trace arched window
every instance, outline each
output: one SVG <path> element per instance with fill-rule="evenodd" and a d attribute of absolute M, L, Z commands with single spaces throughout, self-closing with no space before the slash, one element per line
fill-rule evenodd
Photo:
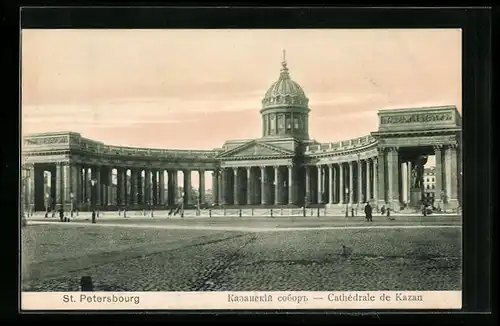
<path fill-rule="evenodd" d="M 278 128 L 280 131 L 285 129 L 285 122 L 284 115 L 279 115 L 278 118 Z"/>
<path fill-rule="evenodd" d="M 271 114 L 270 117 L 270 132 L 271 130 L 270 134 L 274 134 L 275 132 L 276 127 L 275 120 L 275 116 Z"/>

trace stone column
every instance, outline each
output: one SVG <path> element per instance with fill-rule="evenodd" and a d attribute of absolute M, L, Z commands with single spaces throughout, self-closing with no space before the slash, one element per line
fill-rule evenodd
<path fill-rule="evenodd" d="M 55 207 L 56 211 L 60 206 L 60 205 L 64 205 L 64 186 L 63 163 L 57 163 L 56 166 L 56 175 L 55 179 L 56 179 L 55 183 L 56 195 L 55 202 L 57 207 Z"/>
<path fill-rule="evenodd" d="M 261 204 L 263 205 L 267 204 L 266 183 L 267 181 L 266 179 L 266 175 L 265 166 L 260 166 L 261 178 Z"/>
<path fill-rule="evenodd" d="M 281 187 L 279 175 L 279 166 L 274 166 L 274 193 L 274 204 L 276 205 L 281 204 Z"/>
<path fill-rule="evenodd" d="M 306 201 L 304 204 L 306 205 L 310 203 L 311 201 L 311 183 L 310 172 L 310 168 L 309 166 L 305 166 L 305 172 L 306 178 L 305 182 L 306 190 Z"/>
<path fill-rule="evenodd" d="M 226 174 L 225 176 L 226 170 L 227 169 L 223 168 L 220 170 L 219 177 L 219 203 L 222 205 L 226 204 L 226 197 L 225 199 L 226 191 Z"/>
<path fill-rule="evenodd" d="M 63 189 L 62 200 L 63 207 L 65 211 L 70 211 L 71 200 L 71 196 L 70 195 L 72 191 L 72 171 L 70 167 L 69 162 L 66 162 L 62 164 L 62 189 Z"/>
<path fill-rule="evenodd" d="M 166 184 L 165 180 L 165 176 L 166 170 L 164 169 L 160 169 L 160 182 L 161 186 L 160 199 L 162 205 L 168 205 L 168 198 L 167 200 L 168 192 L 168 184 Z M 168 173 L 167 175 L 167 180 L 168 178 Z"/>
<path fill-rule="evenodd" d="M 191 203 L 192 186 L 191 183 L 191 170 L 186 169 L 186 170 L 183 171 L 184 185 L 183 184 L 184 200 L 184 204 L 186 205 L 190 205 Z"/>
<path fill-rule="evenodd" d="M 374 158 L 372 158 L 372 168 L 373 178 L 372 182 L 373 188 L 373 193 L 374 205 L 378 205 L 378 181 L 377 183 L 378 175 L 378 158 L 376 157 Z"/>
<path fill-rule="evenodd" d="M 386 173 L 385 148 L 378 148 L 377 167 L 377 182 L 375 186 L 377 187 L 377 194 L 378 206 L 381 207 L 386 204 L 386 188 L 385 183 L 386 185 L 385 178 Z"/>
<path fill-rule="evenodd" d="M 405 201 L 407 197 L 407 182 L 406 163 L 402 161 L 399 165 L 399 169 L 398 182 L 400 182 L 400 186 L 399 188 L 400 190 L 401 202 Z"/>
<path fill-rule="evenodd" d="M 219 180 L 218 175 L 218 171 L 216 170 L 215 169 L 212 173 L 212 198 L 213 204 L 219 204 L 219 189 L 218 182 Z"/>
<path fill-rule="evenodd" d="M 120 167 L 118 168 L 117 169 L 117 205 L 120 206 L 125 205 L 126 201 L 125 197 L 126 195 L 126 176 L 125 169 L 121 167 Z"/>
<path fill-rule="evenodd" d="M 172 196 L 171 194 L 172 201 L 171 205 L 176 205 L 179 197 L 178 188 L 178 170 L 174 169 L 171 172 L 171 176 L 172 182 L 171 180 L 172 190 Z"/>
<path fill-rule="evenodd" d="M 412 162 L 408 160 L 406 169 L 407 173 L 407 191 L 407 196 L 406 200 L 409 204 L 411 200 L 411 190 L 413 185 L 411 184 L 412 180 L 411 176 L 412 166 Z"/>
<path fill-rule="evenodd" d="M 233 169 L 233 205 L 239 205 L 240 203 L 239 198 L 240 193 L 239 188 L 239 177 L 238 168 L 236 167 L 234 168 Z"/>
<path fill-rule="evenodd" d="M 158 183 L 158 174 L 156 169 L 154 169 L 151 171 L 152 179 L 152 187 L 151 185 L 152 193 L 152 199 L 151 201 L 152 205 L 157 205 L 158 203 L 158 194 L 159 190 Z"/>
<path fill-rule="evenodd" d="M 343 205 L 343 204 L 345 200 L 345 195 L 344 176 L 344 164 L 340 162 L 339 167 L 339 205 Z"/>
<path fill-rule="evenodd" d="M 81 166 L 75 164 L 71 166 L 71 179 L 72 177 L 71 184 L 71 191 L 73 194 L 73 209 L 77 209 L 80 202 L 79 197 L 80 199 L 82 195 L 81 192 Z"/>
<path fill-rule="evenodd" d="M 354 178 L 353 165 L 353 161 L 349 161 L 351 162 L 348 162 L 349 172 L 349 204 L 353 204 L 354 202 Z"/>
<path fill-rule="evenodd" d="M 247 196 L 246 201 L 247 205 L 251 205 L 252 203 L 253 186 L 253 182 L 251 172 L 251 167 L 246 167 L 247 188 Z"/>
<path fill-rule="evenodd" d="M 357 180 L 358 178 L 357 192 L 358 196 L 357 201 L 358 203 L 362 203 L 364 199 L 363 193 L 362 180 L 362 170 L 363 170 L 361 161 L 358 156 L 357 165 Z"/>
<path fill-rule="evenodd" d="M 101 178 L 101 168 L 100 166 L 96 166 L 92 168 L 93 172 L 93 174 L 95 170 L 95 175 L 93 178 L 95 179 L 96 183 L 94 187 L 95 187 L 95 194 L 96 198 L 95 199 L 95 203 L 96 207 L 100 207 L 101 205 L 101 189 L 102 185 Z"/>
<path fill-rule="evenodd" d="M 329 171 L 329 184 L 328 182 L 329 188 L 329 204 L 333 204 L 334 202 L 334 180 L 333 176 L 334 170 L 332 163 L 328 165 Z"/>
<path fill-rule="evenodd" d="M 457 153 L 457 144 L 452 144 L 447 147 L 446 152 L 446 157 L 448 158 L 447 171 L 446 171 L 449 176 L 447 179 L 447 186 L 449 183 L 449 190 L 447 190 L 447 195 L 449 206 L 453 209 L 457 208 L 459 203 L 458 202 L 458 182 L 459 174 L 458 170 Z"/>
<path fill-rule="evenodd" d="M 388 185 L 389 189 L 388 194 L 388 202 L 392 210 L 399 211 L 399 191 L 398 187 L 399 183 L 398 178 L 398 148 L 394 147 L 388 148 L 388 158 L 387 156 L 388 164 Z"/>
<path fill-rule="evenodd" d="M 198 170 L 199 183 L 198 190 L 198 194 L 200 198 L 200 204 L 204 204 L 205 202 L 205 170 L 201 169 Z"/>
<path fill-rule="evenodd" d="M 295 192 L 294 190 L 296 186 L 295 185 L 294 179 L 293 176 L 293 167 L 292 165 L 288 165 L 288 204 L 292 204 L 296 202 L 295 197 Z M 293 122 L 292 120 L 292 124 L 293 126 Z"/>
<path fill-rule="evenodd" d="M 138 170 L 134 168 L 132 169 L 131 170 L 131 205 L 137 205 L 138 203 Z"/>
<path fill-rule="evenodd" d="M 317 203 L 319 204 L 323 203 L 323 180 L 322 165 L 317 165 L 317 175 L 318 173 L 317 180 L 318 180 L 317 185 L 317 194 L 318 198 Z"/>
<path fill-rule="evenodd" d="M 85 204 L 91 204 L 90 199 L 91 201 L 91 192 L 92 188 L 90 180 L 91 180 L 93 171 L 87 166 L 85 166 L 84 177 L 85 183 L 84 188 L 85 186 L 85 192 L 86 196 L 85 200 Z"/>
<path fill-rule="evenodd" d="M 26 188 L 28 198 L 27 200 L 29 205 L 30 211 L 34 212 L 35 208 L 35 194 L 36 190 L 35 181 L 36 178 L 35 173 L 35 169 L 33 164 L 32 164 L 28 166 L 29 175 L 28 178 L 27 190 Z M 43 192 L 41 195 L 44 196 Z M 42 181 L 43 183 L 43 179 L 42 177 Z"/>
<path fill-rule="evenodd" d="M 112 205 L 115 203 L 115 199 L 113 197 L 113 182 L 112 172 L 113 168 L 111 167 L 110 167 L 106 169 L 107 174 L 106 177 L 108 186 L 107 191 L 108 192 L 107 197 L 107 205 Z"/>
<path fill-rule="evenodd" d="M 366 202 L 370 202 L 371 198 L 371 191 L 370 187 L 371 183 L 370 172 L 370 160 L 368 159 L 366 160 L 365 161 L 365 188 L 366 196 L 365 200 Z"/>

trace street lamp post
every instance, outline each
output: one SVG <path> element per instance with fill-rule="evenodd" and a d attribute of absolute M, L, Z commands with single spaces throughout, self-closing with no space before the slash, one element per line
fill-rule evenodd
<path fill-rule="evenodd" d="M 346 186 L 345 191 L 345 198 L 347 199 L 346 201 L 346 205 L 345 216 L 347 219 L 348 215 L 348 210 L 349 206 L 348 208 L 349 201 L 348 197 L 349 193 L 349 190 Z"/>
<path fill-rule="evenodd" d="M 95 193 L 95 187 L 93 187 L 97 184 L 97 180 L 93 179 L 90 180 L 91 186 L 91 196 L 90 200 L 92 209 L 92 223 L 95 224 L 96 222 L 96 218 L 95 201 L 95 196 L 94 191 Z"/>
<path fill-rule="evenodd" d="M 73 217 L 73 213 L 74 207 L 73 208 L 74 202 L 73 204 L 74 196 L 74 195 L 71 191 L 70 194 L 70 206 L 71 204 L 70 210 L 70 214 L 71 218 Z"/>

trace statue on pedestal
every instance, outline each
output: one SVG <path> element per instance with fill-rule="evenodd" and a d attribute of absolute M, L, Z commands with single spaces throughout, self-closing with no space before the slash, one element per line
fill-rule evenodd
<path fill-rule="evenodd" d="M 426 164 L 428 156 L 419 156 L 417 159 L 412 162 L 412 166 L 413 166 L 411 173 L 412 184 L 412 188 L 423 188 L 424 165 Z"/>

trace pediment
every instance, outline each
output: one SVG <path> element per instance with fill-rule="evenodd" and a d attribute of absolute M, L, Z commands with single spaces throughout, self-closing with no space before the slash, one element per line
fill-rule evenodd
<path fill-rule="evenodd" d="M 287 156 L 294 155 L 294 152 L 289 150 L 285 149 L 261 142 L 253 141 L 241 145 L 237 147 L 224 152 L 219 155 L 219 158 L 234 158 L 243 157 L 247 158 L 258 157 L 264 157 Z"/>

